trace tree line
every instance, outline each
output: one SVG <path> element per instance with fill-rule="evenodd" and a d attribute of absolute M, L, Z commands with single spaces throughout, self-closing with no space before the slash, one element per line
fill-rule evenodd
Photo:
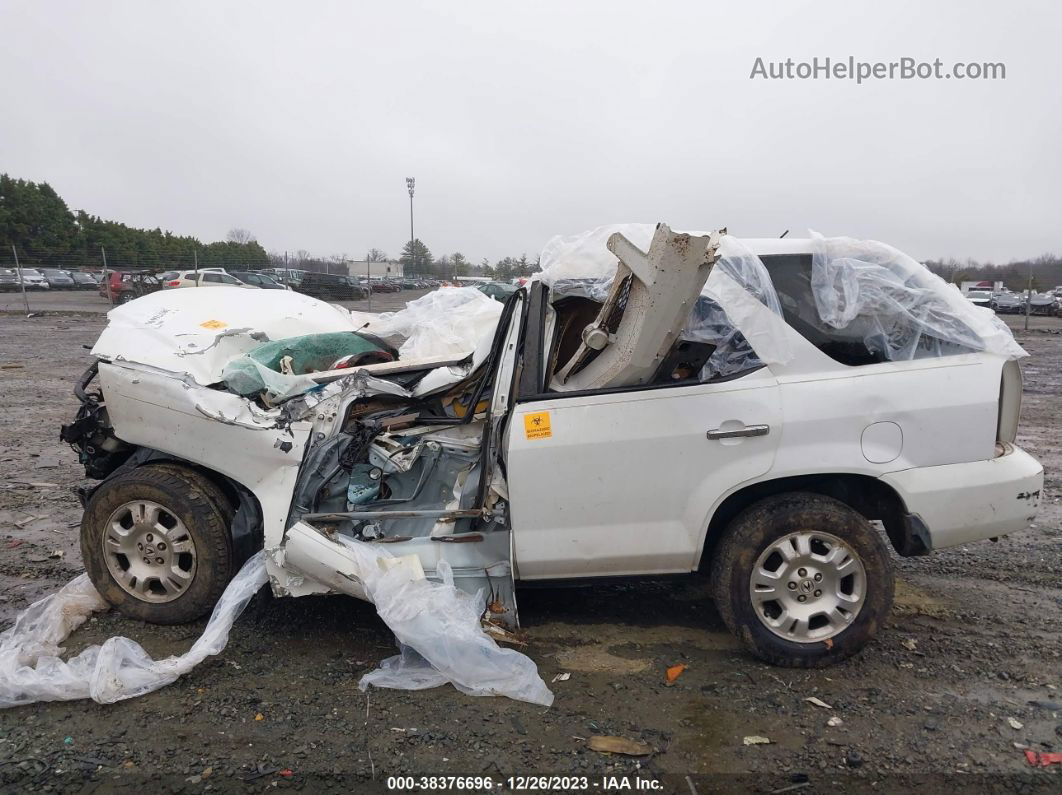
<path fill-rule="evenodd" d="M 1014 261 L 1004 265 L 996 265 L 989 262 L 984 263 L 971 259 L 960 261 L 953 258 L 937 261 L 929 260 L 924 263 L 929 269 L 951 283 L 958 285 L 965 281 L 1002 281 L 1008 289 L 1015 291 L 1023 291 L 1030 288 L 1035 291 L 1042 292 L 1062 285 L 1062 257 L 1047 253 L 1030 260 Z"/>
<path fill-rule="evenodd" d="M 303 250 L 290 257 L 265 250 L 247 229 L 231 229 L 225 241 L 205 243 L 194 237 L 177 235 L 160 229 L 140 229 L 104 219 L 81 210 L 74 212 L 47 182 L 37 183 L 0 174 L 0 262 L 11 263 L 11 246 L 15 246 L 21 263 L 30 266 L 72 267 L 101 265 L 105 249 L 108 266 L 165 269 L 190 268 L 197 259 L 200 266 L 237 265 L 253 268 L 275 266 L 346 274 L 349 260 L 346 255 L 318 258 Z M 460 252 L 435 257 L 420 239 L 406 243 L 398 260 L 389 260 L 384 251 L 374 248 L 367 253 L 369 261 L 397 263 L 403 275 L 445 279 L 462 275 L 506 280 L 532 274 L 539 269 L 539 262 L 524 255 L 504 257 L 492 264 L 486 257 L 475 264 Z M 1017 261 L 1001 265 L 969 259 L 928 260 L 925 266 L 955 285 L 968 280 L 1003 281 L 1010 290 L 1025 290 L 1032 279 L 1032 289 L 1040 291 L 1062 285 L 1062 257 L 1047 253 L 1034 259 Z"/>
<path fill-rule="evenodd" d="M 0 174 L 0 255 L 6 263 L 12 259 L 11 246 L 15 246 L 20 263 L 24 265 L 67 268 L 102 265 L 102 251 L 106 252 L 107 264 L 111 267 L 163 269 L 191 267 L 197 258 L 199 266 L 224 265 L 267 266 L 269 261 L 267 253 L 247 230 L 233 229 L 226 241 L 204 243 L 193 236 L 181 236 L 159 229 L 138 229 L 119 222 L 106 220 L 81 210 L 74 212 L 47 182 L 37 183 Z"/>

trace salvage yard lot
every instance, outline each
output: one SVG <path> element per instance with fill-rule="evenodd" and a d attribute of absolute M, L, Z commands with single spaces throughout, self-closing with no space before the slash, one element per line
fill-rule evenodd
<path fill-rule="evenodd" d="M 1025 745 L 1037 751 L 1062 750 L 1062 505 L 1057 500 L 1062 452 L 1062 319 L 1034 318 L 1032 333 L 1015 332 L 1032 357 L 1024 361 L 1025 396 L 1018 442 L 1046 465 L 1046 497 L 1036 526 L 1008 538 L 950 549 L 922 559 L 897 559 L 897 604 L 886 630 L 855 659 L 820 672 L 770 668 L 745 654 L 725 628 L 700 583 L 660 581 L 569 590 L 523 589 L 518 597 L 531 655 L 547 683 L 564 671 L 570 678 L 550 684 L 557 698 L 550 710 L 512 701 L 466 697 L 449 686 L 425 691 L 358 691 L 357 679 L 394 651 L 392 637 L 370 605 L 343 597 L 278 600 L 261 593 L 234 627 L 228 648 L 177 683 L 145 697 L 105 707 L 87 702 L 43 704 L 0 712 L 0 785 L 80 791 L 88 779 L 106 787 L 264 788 L 272 783 L 346 792 L 400 774 L 431 775 L 626 774 L 665 779 L 667 791 L 689 791 L 687 773 L 701 790 L 736 787 L 768 791 L 810 781 L 809 791 L 929 784 L 1005 789 L 1020 778 L 1038 789 L 1058 790 L 1060 767 L 1032 771 L 1022 754 Z M 44 315 L 32 318 L 0 314 L 0 402 L 5 432 L 0 444 L 0 627 L 33 600 L 81 572 L 76 526 L 81 512 L 72 490 L 83 475 L 73 453 L 58 442 L 58 427 L 76 412 L 72 383 L 90 362 L 88 350 L 103 326 L 102 315 Z M 111 612 L 89 622 L 67 644 L 73 652 L 117 634 L 132 637 L 156 657 L 186 650 L 206 622 L 168 628 L 137 623 Z M 586 748 L 586 736 L 609 733 L 647 742 L 660 751 L 648 760 L 598 754 Z M 64 309 L 99 313 L 107 304 L 94 295 L 70 293 Z M 421 292 L 375 296 L 373 309 L 394 309 Z M 664 669 L 681 662 L 689 667 L 672 686 L 665 686 Z M 769 745 L 743 745 L 749 735 L 767 736 Z M 30 296 L 35 309 L 61 298 Z"/>

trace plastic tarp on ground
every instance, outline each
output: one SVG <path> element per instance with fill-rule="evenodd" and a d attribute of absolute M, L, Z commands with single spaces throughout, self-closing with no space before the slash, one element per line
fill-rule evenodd
<path fill-rule="evenodd" d="M 407 304 L 405 308 L 396 312 L 377 314 L 351 312 L 359 329 L 383 338 L 395 336 L 405 338 L 399 349 L 399 359 L 417 359 L 449 355 L 462 356 L 470 354 L 486 339 L 492 338 L 503 308 L 502 304 L 490 298 L 474 287 L 437 289 Z"/>
<path fill-rule="evenodd" d="M 385 547 L 339 537 L 353 555 L 364 592 L 376 606 L 377 612 L 394 634 L 401 653 L 383 661 L 380 668 L 363 676 L 358 686 L 365 690 L 369 685 L 397 689 L 423 689 L 449 683 L 462 692 L 474 696 L 500 695 L 545 706 L 551 705 L 554 697 L 540 676 L 533 660 L 516 650 L 502 648 L 483 631 L 480 620 L 486 600 L 484 593 L 473 596 L 455 587 L 450 566 L 444 559 L 439 562 L 437 572 L 442 581 L 434 582 L 422 577 L 411 577 L 408 568 L 380 563 L 388 559 L 397 561 Z"/>
<path fill-rule="evenodd" d="M 18 616 L 13 626 L 0 635 L 0 709 L 38 702 L 89 698 L 100 703 L 111 703 L 153 692 L 177 680 L 207 658 L 224 650 L 234 622 L 252 597 L 267 581 L 264 550 L 258 552 L 248 560 L 224 591 L 203 632 L 187 653 L 156 661 L 136 642 L 124 637 L 113 637 L 64 661 L 61 657 L 63 641 L 93 613 L 109 609 L 84 573 L 53 594 L 34 603 Z M 440 583 L 409 577 L 408 568 L 380 565 L 381 559 L 397 560 L 382 546 L 350 541 L 346 545 L 358 562 L 367 596 L 376 604 L 378 613 L 395 635 L 402 654 L 383 661 L 380 668 L 364 676 L 359 684 L 400 689 L 422 689 L 450 682 L 463 693 L 480 696 L 500 695 L 549 707 L 554 697 L 539 675 L 534 661 L 515 650 L 500 648 L 480 627 L 483 600 L 456 589 L 448 563 L 439 563 Z"/>
<path fill-rule="evenodd" d="M 91 646 L 68 660 L 61 660 L 61 643 L 94 612 L 105 610 L 109 607 L 89 581 L 87 574 L 80 575 L 57 592 L 36 602 L 20 614 L 12 627 L 0 635 L 0 709 L 37 702 L 90 698 L 100 703 L 111 703 L 149 693 L 175 681 L 208 657 L 219 653 L 225 648 L 232 625 L 252 597 L 267 581 L 264 552 L 258 552 L 247 561 L 222 594 L 203 633 L 185 654 L 156 661 L 137 643 L 125 637 L 112 637 L 99 646 Z"/>
<path fill-rule="evenodd" d="M 812 254 L 811 284 L 816 310 L 823 324 L 860 333 L 868 349 L 890 361 L 981 350 L 1011 359 L 1026 356 L 1005 324 L 990 310 L 973 305 L 956 290 L 918 262 L 894 248 L 881 243 L 841 237 L 827 238 L 815 234 L 807 241 L 785 241 L 788 250 Z M 786 362 L 791 354 L 784 342 L 765 332 L 741 297 L 741 292 L 752 295 L 775 314 L 782 316 L 782 309 L 768 271 L 753 246 L 757 243 L 724 235 L 716 262 L 681 338 L 717 344 L 718 361 L 710 361 L 701 375 L 702 380 L 746 368 L 760 360 L 769 364 Z M 607 239 L 614 233 L 621 233 L 642 250 L 647 250 L 656 226 L 651 224 L 618 224 L 604 226 L 576 235 L 555 237 L 546 244 L 541 255 L 542 272 L 537 276 L 558 295 L 580 295 L 602 302 L 607 295 L 616 269 L 616 258 L 607 250 Z"/>

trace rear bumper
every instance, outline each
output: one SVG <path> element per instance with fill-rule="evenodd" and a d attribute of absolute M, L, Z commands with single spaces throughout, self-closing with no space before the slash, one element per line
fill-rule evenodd
<path fill-rule="evenodd" d="M 990 460 L 904 470 L 883 476 L 880 479 L 895 489 L 905 502 L 908 513 L 920 520 L 928 532 L 931 549 L 939 549 L 997 536 L 1023 529 L 1034 520 L 1041 498 L 1044 479 L 1043 467 L 1036 459 L 1016 446 L 1008 445 L 1006 454 Z"/>

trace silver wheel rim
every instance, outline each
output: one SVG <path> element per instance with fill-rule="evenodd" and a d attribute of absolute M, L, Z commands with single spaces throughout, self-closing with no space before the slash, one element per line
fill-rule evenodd
<path fill-rule="evenodd" d="M 103 553 L 109 573 L 121 588 L 139 600 L 151 603 L 165 603 L 177 599 L 188 589 L 195 577 L 197 561 L 195 544 L 184 523 L 171 511 L 158 503 L 147 500 L 135 500 L 119 506 L 108 519 L 102 541 Z"/>
<path fill-rule="evenodd" d="M 831 534 L 811 531 L 790 533 L 774 541 L 761 553 L 754 566 L 750 582 L 750 595 L 756 615 L 764 626 L 779 637 L 797 643 L 821 642 L 843 632 L 857 617 L 866 599 L 866 573 L 860 558 L 846 542 Z"/>

